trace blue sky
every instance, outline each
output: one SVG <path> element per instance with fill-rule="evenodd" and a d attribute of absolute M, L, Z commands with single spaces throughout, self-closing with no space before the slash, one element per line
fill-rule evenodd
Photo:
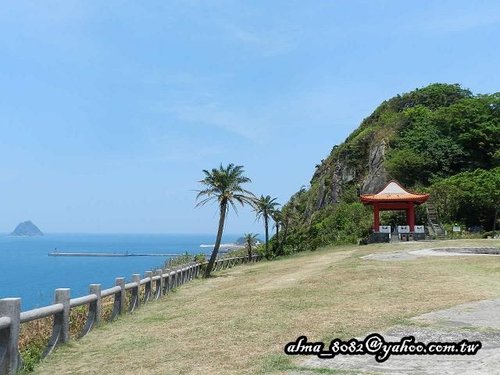
<path fill-rule="evenodd" d="M 477 94 L 500 91 L 500 1 L 216 1 L 187 0 L 134 2 L 112 1 L 4 1 L 0 9 L 0 232 L 10 232 L 18 222 L 31 219 L 45 232 L 212 233 L 217 228 L 216 206 L 194 207 L 201 171 L 231 162 L 245 166 L 246 174 L 254 181 L 247 187 L 257 194 L 270 194 L 283 203 L 303 185 L 307 185 L 317 164 L 386 98 L 435 82 L 460 83 Z M 243 208 L 237 217 L 231 212 L 226 229 L 227 233 L 262 232 L 251 211 Z"/>

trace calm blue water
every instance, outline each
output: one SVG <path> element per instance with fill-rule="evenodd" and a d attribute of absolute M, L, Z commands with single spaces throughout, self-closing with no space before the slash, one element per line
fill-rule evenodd
<path fill-rule="evenodd" d="M 46 255 L 56 249 L 61 252 L 116 252 L 143 253 L 147 252 L 162 253 L 181 253 L 188 252 L 194 254 L 202 252 L 208 253 L 212 249 L 200 248 L 200 244 L 213 244 L 215 235 L 146 234 L 142 235 L 104 234 L 47 234 L 42 237 L 12 237 L 0 233 L 0 298 L 13 297 L 22 297 L 22 311 L 52 303 L 53 299 L 54 289 L 65 287 L 71 288 L 71 296 L 76 297 L 88 294 L 88 286 L 92 283 L 100 283 L 104 289 L 115 285 L 115 277 L 125 277 L 129 282 L 133 273 L 144 275 L 145 271 L 157 269 L 169 258 L 159 257 L 58 257 Z M 238 236 L 227 235 L 223 242 L 233 242 Z"/>

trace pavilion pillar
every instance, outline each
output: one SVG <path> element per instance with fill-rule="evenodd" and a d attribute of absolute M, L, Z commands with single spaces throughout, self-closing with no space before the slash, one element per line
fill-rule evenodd
<path fill-rule="evenodd" d="M 379 230 L 380 223 L 379 212 L 379 205 L 376 203 L 373 204 L 374 219 L 373 224 L 373 228 L 374 232 L 378 232 Z"/>
<path fill-rule="evenodd" d="M 407 224 L 408 224 L 410 228 L 410 232 L 414 232 L 415 222 L 415 211 L 414 204 L 415 203 L 411 202 L 408 204 L 407 213 Z"/>

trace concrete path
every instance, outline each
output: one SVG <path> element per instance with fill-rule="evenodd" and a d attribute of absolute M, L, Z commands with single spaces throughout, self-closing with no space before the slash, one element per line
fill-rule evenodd
<path fill-rule="evenodd" d="M 301 364 L 304 368 L 319 369 L 329 369 L 362 374 L 472 374 L 500 374 L 500 299 L 459 305 L 449 309 L 428 313 L 412 318 L 414 325 L 408 326 L 396 326 L 385 332 L 378 332 L 384 337 L 385 341 L 399 341 L 406 336 L 413 335 L 417 341 L 428 343 L 432 341 L 449 342 L 459 342 L 464 339 L 471 341 L 481 341 L 482 347 L 476 355 L 470 356 L 430 355 L 420 356 L 391 356 L 386 362 L 377 363 L 372 355 L 348 356 L 339 355 L 332 359 L 320 359 L 316 357 L 310 357 Z M 290 372 L 289 375 L 309 375 L 317 372 L 307 370 Z"/>
<path fill-rule="evenodd" d="M 362 257 L 362 259 L 368 260 L 391 261 L 412 260 L 420 257 L 439 256 L 475 256 L 500 257 L 500 248 L 496 247 L 447 247 L 445 248 L 434 248 L 415 250 L 403 250 L 370 254 Z"/>

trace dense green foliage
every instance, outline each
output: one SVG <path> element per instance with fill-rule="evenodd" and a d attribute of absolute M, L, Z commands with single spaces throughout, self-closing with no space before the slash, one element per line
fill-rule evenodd
<path fill-rule="evenodd" d="M 362 206 L 359 202 L 356 192 L 374 177 L 369 169 L 374 157 L 370 152 L 379 144 L 384 151 L 381 174 L 385 176 L 385 180 L 396 179 L 409 189 L 430 191 L 437 204 L 441 219 L 446 222 L 459 222 L 465 225 L 480 225 L 486 230 L 492 229 L 495 210 L 499 205 L 498 197 L 493 191 L 498 192 L 498 167 L 500 163 L 500 93 L 488 95 L 476 95 L 456 84 L 433 84 L 426 87 L 400 95 L 383 102 L 341 145 L 334 146 L 329 156 L 317 165 L 309 189 L 303 188 L 292 197 L 282 210 L 282 229 L 279 240 L 273 239 L 280 246 L 272 246 L 286 252 L 312 249 L 323 245 L 355 242 L 369 233 L 372 217 L 371 209 Z M 424 221 L 425 209 L 421 208 L 417 211 L 417 218 Z M 396 222 L 398 217 L 396 213 L 389 221 Z"/>
<path fill-rule="evenodd" d="M 491 169 L 497 161 L 496 156 L 500 147 L 500 94 L 491 96 L 469 97 L 462 99 L 447 107 L 440 107 L 434 110 L 421 105 L 413 107 L 402 112 L 403 123 L 392 143 L 393 148 L 388 156 L 387 168 L 390 175 L 402 182 L 412 186 L 417 183 L 428 185 L 435 177 L 445 177 L 461 171 L 470 171 L 478 168 Z M 416 173 L 409 174 L 408 169 Z"/>
<path fill-rule="evenodd" d="M 500 167 L 489 170 L 478 169 L 472 172 L 464 172 L 442 180 L 432 185 L 431 192 L 444 220 L 448 222 L 458 221 L 468 226 L 479 224 L 488 229 L 492 228 L 496 210 L 500 208 Z"/>

